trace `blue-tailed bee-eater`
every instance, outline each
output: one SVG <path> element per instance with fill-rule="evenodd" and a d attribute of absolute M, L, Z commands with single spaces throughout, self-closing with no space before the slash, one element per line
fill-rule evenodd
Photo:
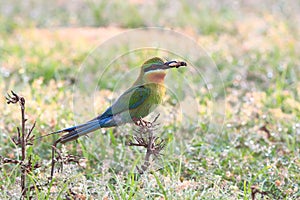
<path fill-rule="evenodd" d="M 164 80 L 168 69 L 181 67 L 182 66 L 186 66 L 186 63 L 181 61 L 173 61 L 163 62 L 163 60 L 157 57 L 155 57 L 146 61 L 141 67 L 140 73 L 137 79 L 130 88 L 125 91 L 104 113 L 93 119 L 83 124 L 63 129 L 49 134 L 53 134 L 67 132 L 67 134 L 63 135 L 59 140 L 60 143 L 65 143 L 69 141 L 75 140 L 79 137 L 87 134 L 101 128 L 113 127 L 125 123 L 135 122 L 151 113 L 162 101 L 166 91 L 164 84 Z"/>

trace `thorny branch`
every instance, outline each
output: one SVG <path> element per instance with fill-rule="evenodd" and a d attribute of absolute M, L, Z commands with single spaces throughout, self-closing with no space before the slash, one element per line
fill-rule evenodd
<path fill-rule="evenodd" d="M 30 136 L 32 135 L 31 134 L 34 128 L 35 128 L 36 122 L 34 122 L 32 126 L 29 130 L 28 129 L 26 134 L 25 132 L 25 125 L 27 121 L 27 120 L 25 117 L 25 99 L 22 97 L 17 95 L 15 92 L 11 91 L 12 95 L 8 94 L 6 98 L 8 104 L 13 103 L 11 104 L 15 104 L 19 102 L 21 109 L 22 124 L 21 131 L 19 127 L 17 127 L 17 133 L 18 131 L 17 137 L 15 137 L 13 138 L 13 142 L 17 145 L 22 146 L 22 144 L 27 145 L 32 145 L 35 135 Z M 24 138 L 24 142 L 22 141 Z"/>
<path fill-rule="evenodd" d="M 22 164 L 22 161 L 17 160 L 8 158 L 4 158 L 4 157 L 0 155 L 0 163 L 4 164 L 8 163 L 13 164 Z"/>
<path fill-rule="evenodd" d="M 7 94 L 6 101 L 7 99 L 7 104 L 11 104 L 9 103 L 15 104 L 19 102 L 20 98 L 15 92 L 11 91 L 12 95 L 12 96 L 9 94 Z"/>
<path fill-rule="evenodd" d="M 147 170 L 150 165 L 150 158 L 152 154 L 153 155 L 157 158 L 160 154 L 160 153 L 164 148 L 166 144 L 165 140 L 162 139 L 154 135 L 155 130 L 157 130 L 157 126 L 160 124 L 155 123 L 160 115 L 156 115 L 158 116 L 151 122 L 144 121 L 143 119 L 140 119 L 135 123 L 138 127 L 138 129 L 133 130 L 138 134 L 134 136 L 133 135 L 134 143 L 133 141 L 129 141 L 128 145 L 131 146 L 139 146 L 143 147 L 147 149 L 143 164 L 141 168 L 137 167 L 138 173 L 142 174 Z"/>
<path fill-rule="evenodd" d="M 31 159 L 31 155 L 28 159 L 28 161 L 26 164 L 26 146 L 34 144 L 33 143 L 33 141 L 35 136 L 31 134 L 34 128 L 36 123 L 34 122 L 33 126 L 28 130 L 27 131 L 25 127 L 27 120 L 25 117 L 25 98 L 19 95 L 12 91 L 11 90 L 11 94 L 7 94 L 6 101 L 7 99 L 7 104 L 15 104 L 19 103 L 21 110 L 21 130 L 18 126 L 17 129 L 17 137 L 13 137 L 13 141 L 16 145 L 21 147 L 22 157 L 21 155 L 21 160 L 17 160 L 6 158 L 0 157 L 1 162 L 4 163 L 19 164 L 21 167 L 21 192 L 23 197 L 25 196 L 28 189 L 26 186 L 26 175 L 34 170 L 40 167 L 40 164 L 36 163 L 37 164 L 33 165 Z"/>
<path fill-rule="evenodd" d="M 51 173 L 50 180 L 52 180 L 54 174 L 55 164 L 57 162 L 59 162 L 61 167 L 61 171 L 63 171 L 63 164 L 67 164 L 73 162 L 79 165 L 79 163 L 80 157 L 78 156 L 73 155 L 69 154 L 65 155 L 62 154 L 57 147 L 57 144 L 60 143 L 60 139 L 56 140 L 52 146 L 52 160 Z M 55 156 L 55 151 L 57 154 L 56 158 Z"/>
<path fill-rule="evenodd" d="M 48 185 L 49 183 L 35 185 L 33 186 L 26 186 L 26 180 L 27 174 L 32 173 L 32 171 L 42 166 L 38 163 L 32 163 L 32 157 L 30 156 L 26 159 L 26 147 L 33 144 L 35 137 L 32 133 L 35 127 L 36 123 L 35 121 L 31 127 L 32 128 L 26 129 L 25 127 L 27 120 L 25 117 L 25 99 L 14 92 L 12 90 L 10 95 L 8 93 L 6 99 L 8 104 L 19 104 L 21 109 L 21 128 L 17 126 L 17 136 L 12 138 L 13 143 L 20 147 L 22 152 L 21 159 L 19 160 L 4 157 L 0 155 L 0 164 L 12 164 L 19 165 L 21 170 L 21 192 L 22 196 L 21 199 L 26 197 L 29 192 L 35 189 L 40 189 L 43 187 Z M 63 164 L 74 162 L 79 165 L 79 157 L 71 155 L 64 155 L 55 147 L 60 141 L 59 139 L 53 146 L 53 156 L 55 151 L 58 155 L 56 158 L 52 157 L 51 180 L 53 175 L 54 169 L 54 164 L 59 161 L 61 164 L 61 171 L 63 168 Z"/>

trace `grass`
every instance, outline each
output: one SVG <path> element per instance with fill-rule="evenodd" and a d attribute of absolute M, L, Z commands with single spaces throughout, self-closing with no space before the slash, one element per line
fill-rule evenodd
<path fill-rule="evenodd" d="M 177 95 L 170 91 L 165 103 L 160 109 L 163 124 L 158 131 L 169 141 L 161 160 L 156 162 L 151 172 L 136 178 L 135 166 L 140 166 L 144 153 L 140 148 L 126 146 L 128 135 L 132 134 L 132 125 L 98 131 L 64 146 L 62 152 L 80 155 L 79 166 L 74 163 L 64 164 L 64 172 L 56 174 L 54 180 L 41 190 L 36 189 L 33 193 L 37 199 L 93 198 L 121 199 L 251 199 L 255 190 L 255 199 L 300 199 L 300 151 L 299 119 L 300 115 L 300 96 L 298 43 L 299 29 L 292 24 L 297 15 L 296 5 L 287 16 L 285 5 L 271 1 L 274 7 L 282 7 L 281 11 L 268 10 L 259 4 L 247 5 L 227 5 L 223 2 L 210 4 L 179 1 L 178 5 L 156 1 L 152 9 L 145 3 L 126 3 L 119 1 L 99 3 L 92 1 L 80 2 L 72 7 L 67 3 L 59 5 L 33 1 L 29 4 L 1 4 L 0 27 L 0 88 L 2 96 L 12 89 L 26 98 L 26 112 L 29 122 L 38 121 L 33 133 L 38 136 L 87 120 L 102 112 L 120 92 L 130 85 L 130 81 L 134 76 L 124 76 L 129 70 L 133 70 L 151 54 L 162 55 L 161 52 L 135 52 L 119 58 L 92 87 L 85 87 L 82 80 L 89 75 L 77 73 L 99 74 L 105 68 L 101 64 L 101 59 L 114 58 L 116 50 L 105 51 L 98 54 L 90 54 L 93 48 L 111 36 L 133 27 L 152 26 L 171 27 L 194 38 L 198 43 L 206 49 L 214 61 L 223 80 L 224 88 L 215 88 L 216 96 L 207 87 L 200 77 L 187 79 L 192 88 L 197 88 L 194 97 L 198 107 L 196 125 L 180 116 L 180 108 L 176 98 L 183 99 L 187 93 L 183 92 Z M 0 110 L 0 155 L 16 160 L 21 156 L 19 151 L 12 141 L 20 117 L 18 107 L 5 105 L 5 99 L 1 97 Z M 33 163 L 38 162 L 43 165 L 26 179 L 29 185 L 45 184 L 50 173 L 50 165 L 51 145 L 58 136 L 52 136 L 36 142 L 27 151 L 27 156 L 32 155 Z M 1 199 L 20 198 L 20 171 L 18 166 L 1 163 L 0 183 L 2 191 L 8 191 L 0 195 Z M 185 84 L 180 75 L 190 76 L 189 69 L 170 74 L 176 82 Z M 78 69 L 83 61 L 88 67 L 86 71 Z M 81 105 L 74 108 L 73 94 L 79 95 L 75 105 Z M 223 110 L 224 122 L 220 117 L 218 110 Z M 95 55 L 94 59 L 84 60 L 88 55 Z M 204 67 L 203 74 L 208 73 L 203 62 L 198 63 Z M 181 89 L 174 83 L 174 91 Z M 129 47 L 125 45 L 122 50 L 126 51 Z M 111 8 L 116 9 L 114 13 L 109 12 Z M 118 86 L 121 90 L 113 91 Z M 107 26 L 99 29 L 96 26 Z"/>

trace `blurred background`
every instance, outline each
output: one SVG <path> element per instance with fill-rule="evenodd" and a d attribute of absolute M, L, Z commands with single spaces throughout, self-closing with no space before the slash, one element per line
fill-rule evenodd
<path fill-rule="evenodd" d="M 205 50 L 206 54 L 214 63 L 222 80 L 222 90 L 218 90 L 216 95 L 212 95 L 207 87 L 198 79 L 194 79 L 190 82 L 196 89 L 199 85 L 199 91 L 193 99 L 197 101 L 199 120 L 196 125 L 187 127 L 179 123 L 172 108 L 177 106 L 170 94 L 164 106 L 172 116 L 163 131 L 172 142 L 172 135 L 188 135 L 183 147 L 172 146 L 173 160 L 162 166 L 168 166 L 154 176 L 149 174 L 145 180 L 128 182 L 130 177 L 127 173 L 138 153 L 142 156 L 143 152 L 125 146 L 124 132 L 130 131 L 129 126 L 123 129 L 99 131 L 107 135 L 96 133 L 66 146 L 67 150 L 85 158 L 84 167 L 72 166 L 68 168 L 56 185 L 62 188 L 66 179 L 78 186 L 78 194 L 90 195 L 95 198 L 106 197 L 142 198 L 146 196 L 166 198 L 235 199 L 250 199 L 254 187 L 266 192 L 269 199 L 300 199 L 300 164 L 299 160 L 300 128 L 300 51 L 300 2 L 295 0 L 278 1 L 272 0 L 260 1 L 256 0 L 234 1 L 188 1 L 154 1 L 132 0 L 128 1 L 64 0 L 47 1 L 31 0 L 0 0 L 0 89 L 2 97 L 0 99 L 0 154 L 13 158 L 19 158 L 20 154 L 11 141 L 19 124 L 19 107 L 6 105 L 4 96 L 12 89 L 26 98 L 28 122 L 38 121 L 34 133 L 39 136 L 74 124 L 74 87 L 80 80 L 78 74 L 83 61 L 89 66 L 89 73 L 99 70 L 99 63 L 90 63 L 85 60 L 95 48 L 112 37 L 134 28 L 149 27 L 158 27 L 176 31 L 190 38 Z M 140 53 L 128 59 L 124 58 L 96 84 L 94 94 L 95 110 L 100 113 L 111 103 L 119 75 L 139 65 L 147 55 Z M 35 161 L 43 163 L 44 167 L 36 179 L 43 180 L 49 172 L 49 167 L 50 145 L 58 137 L 54 136 L 42 142 L 37 142 L 30 152 L 34 157 Z M 3 190 L 11 190 L 12 193 L 3 194 L 2 198 L 12 198 L 18 173 L 9 166 L 1 168 L 0 184 Z M 223 107 L 224 121 L 218 125 L 210 126 L 211 111 L 212 105 Z M 57 197 L 67 193 L 67 189 L 57 189 L 50 192 Z M 77 97 L 83 101 L 79 104 L 89 105 L 88 99 L 79 95 L 86 90 L 82 89 Z M 135 194 L 126 191 L 126 187 L 134 188 Z M 113 55 L 116 51 L 110 50 L 106 55 Z"/>

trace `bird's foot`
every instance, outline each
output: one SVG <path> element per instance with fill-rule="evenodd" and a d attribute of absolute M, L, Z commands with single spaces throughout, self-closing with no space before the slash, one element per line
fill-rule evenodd
<path fill-rule="evenodd" d="M 147 121 L 142 119 L 143 118 L 133 118 L 133 120 L 136 126 L 143 127 L 151 127 L 152 126 L 152 122 Z"/>

